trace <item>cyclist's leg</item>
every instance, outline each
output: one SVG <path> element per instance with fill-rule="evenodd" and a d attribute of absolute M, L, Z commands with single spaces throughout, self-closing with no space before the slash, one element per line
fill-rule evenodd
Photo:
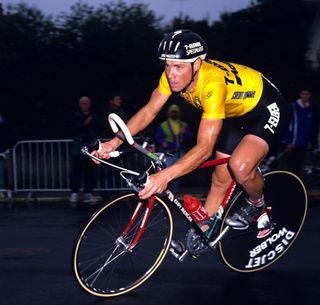
<path fill-rule="evenodd" d="M 264 211 L 264 203 L 263 192 L 264 180 L 257 168 L 259 164 L 266 155 L 268 151 L 268 144 L 262 139 L 253 135 L 246 135 L 241 141 L 234 151 L 230 158 L 229 165 L 230 170 L 234 178 L 243 189 L 247 195 L 245 204 L 234 214 L 225 221 L 230 226 L 236 229 L 247 229 L 251 223 L 255 221 Z"/>
<path fill-rule="evenodd" d="M 257 171 L 257 168 L 266 155 L 268 151 L 268 145 L 265 140 L 253 135 L 246 135 L 241 141 L 232 154 L 229 163 L 229 167 L 235 180 L 236 180 L 238 184 L 242 186 L 242 187 L 248 195 L 249 199 L 254 202 L 260 199 L 262 195 L 263 191 L 263 184 L 264 184 L 262 175 Z"/>
<path fill-rule="evenodd" d="M 272 149 L 280 140 L 284 131 L 287 126 L 286 115 L 286 110 L 287 106 L 278 90 L 267 80 L 263 78 L 263 93 L 256 107 L 248 113 L 240 117 L 238 122 L 233 122 L 244 132 L 244 136 L 238 143 L 232 152 L 229 164 L 231 172 L 235 179 L 243 188 L 248 195 L 249 199 L 248 204 L 241 211 L 238 215 L 242 216 L 243 222 L 243 227 L 237 227 L 243 229 L 247 228 L 249 223 L 255 220 L 259 213 L 263 212 L 263 201 L 262 194 L 264 182 L 262 176 L 258 173 L 256 169 L 267 153 L 269 149 Z"/>
<path fill-rule="evenodd" d="M 228 164 L 223 164 L 216 167 L 212 175 L 211 184 L 210 190 L 206 199 L 205 208 L 211 218 L 217 211 L 222 201 L 231 182 L 232 178 L 228 169 Z M 217 151 L 215 157 L 217 159 L 218 159 L 230 156 L 221 152 Z"/>
<path fill-rule="evenodd" d="M 212 181 L 211 186 L 205 205 L 208 215 L 211 216 L 217 211 L 224 197 L 232 179 L 230 172 L 230 169 L 234 179 L 244 188 L 244 190 L 248 193 L 249 197 L 252 201 L 258 200 L 262 197 L 263 183 L 263 179 L 257 170 L 258 165 L 268 152 L 268 144 L 262 139 L 253 135 L 246 135 L 242 137 L 239 145 L 233 150 L 229 163 L 217 166 L 212 176 Z M 229 156 L 228 154 L 217 150 L 216 155 L 217 159 Z M 231 150 L 228 143 L 225 145 L 221 145 L 221 149 Z M 232 137 L 236 142 L 237 138 L 232 134 Z M 229 129 L 233 131 L 235 129 Z"/>

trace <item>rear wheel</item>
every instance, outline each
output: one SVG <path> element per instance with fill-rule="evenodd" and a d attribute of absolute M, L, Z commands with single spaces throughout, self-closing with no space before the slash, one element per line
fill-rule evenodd
<path fill-rule="evenodd" d="M 119 197 L 103 207 L 97 212 L 92 217 L 82 230 L 79 237 L 76 242 L 74 248 L 73 262 L 75 276 L 81 287 L 91 294 L 102 297 L 111 297 L 127 293 L 140 285 L 150 277 L 156 270 L 163 260 L 169 248 L 172 237 L 173 229 L 173 223 L 171 213 L 167 206 L 160 198 L 156 197 L 155 203 L 148 219 L 144 219 L 144 214 L 145 206 L 141 211 L 125 237 L 120 237 L 122 233 L 130 221 L 140 200 L 137 195 L 132 193 Z M 126 247 L 131 244 L 140 227 L 142 222 L 146 223 L 145 229 L 142 234 L 138 244 L 131 250 Z"/>
<path fill-rule="evenodd" d="M 224 263 L 233 270 L 240 272 L 251 272 L 261 270 L 269 266 L 276 261 L 291 247 L 298 235 L 304 223 L 307 210 L 307 195 L 306 190 L 301 180 L 295 175 L 287 171 L 282 171 L 278 170 L 264 174 L 265 180 L 264 196 L 268 212 L 260 216 L 257 221 L 246 230 L 241 231 L 230 229 L 226 237 L 219 244 L 219 252 Z M 222 220 L 221 231 L 226 227 L 225 220 L 227 217 L 232 215 L 240 208 L 244 201 L 244 193 L 240 192 L 231 203 Z M 268 226 L 264 225 L 269 222 Z"/>

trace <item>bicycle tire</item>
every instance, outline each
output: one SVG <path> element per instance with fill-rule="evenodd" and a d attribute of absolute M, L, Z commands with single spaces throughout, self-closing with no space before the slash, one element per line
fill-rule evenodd
<path fill-rule="evenodd" d="M 153 208 L 139 242 L 131 251 L 126 251 L 114 242 L 121 234 L 129 222 L 131 218 L 139 200 L 135 192 L 119 197 L 104 206 L 95 213 L 81 231 L 75 243 L 73 253 L 73 267 L 75 276 L 77 281 L 84 290 L 93 295 L 101 297 L 111 297 L 127 293 L 136 288 L 146 281 L 156 270 L 160 265 L 166 255 L 169 248 L 173 232 L 173 221 L 171 213 L 164 201 L 157 197 Z M 141 212 L 126 237 L 126 242 L 130 243 L 141 224 L 144 220 Z"/>
<path fill-rule="evenodd" d="M 271 231 L 267 229 L 263 230 L 259 224 L 269 218 L 266 213 L 247 229 L 242 231 L 230 229 L 224 240 L 220 241 L 219 246 L 219 254 L 225 264 L 230 268 L 238 272 L 252 272 L 259 271 L 268 267 L 282 257 L 295 241 L 300 232 L 305 220 L 308 205 L 307 198 L 307 193 L 303 182 L 293 173 L 283 170 L 276 170 L 264 174 L 265 181 L 264 192 L 266 207 L 270 210 L 269 214 L 274 227 Z M 231 203 L 222 220 L 221 227 L 221 232 L 225 227 L 225 219 L 239 209 L 244 200 L 244 192 L 240 191 L 235 197 Z"/>

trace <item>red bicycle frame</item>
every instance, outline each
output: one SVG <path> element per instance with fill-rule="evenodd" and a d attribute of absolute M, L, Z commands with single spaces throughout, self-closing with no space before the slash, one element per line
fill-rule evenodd
<path fill-rule="evenodd" d="M 146 209 L 145 209 L 141 224 L 133 240 L 129 246 L 127 247 L 130 252 L 138 243 L 148 221 L 151 212 L 155 202 L 156 197 L 154 195 L 145 202 L 140 200 L 128 224 L 120 236 L 124 237 L 126 236 L 138 217 L 141 212 L 144 205 L 146 205 Z M 184 210 L 183 206 L 175 197 L 170 191 L 166 191 L 165 193 L 170 202 L 173 202 L 183 213 L 185 217 L 189 220 L 191 225 L 198 233 L 206 239 L 205 235 L 201 230 L 197 224 L 192 220 L 190 215 Z M 234 180 L 232 180 L 229 186 L 221 204 L 218 211 L 220 218 L 230 199 L 235 188 L 236 184 Z M 216 166 L 223 164 L 225 164 L 229 161 L 229 157 L 219 159 L 207 161 L 198 167 L 199 169 Z"/>

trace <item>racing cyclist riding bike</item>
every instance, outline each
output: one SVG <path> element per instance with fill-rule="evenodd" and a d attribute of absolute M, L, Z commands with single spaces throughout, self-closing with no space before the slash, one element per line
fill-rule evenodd
<path fill-rule="evenodd" d="M 279 90 L 259 72 L 243 65 L 206 58 L 208 50 L 206 43 L 199 35 L 189 30 L 178 30 L 164 36 L 158 48 L 158 58 L 164 62 L 164 71 L 161 76 L 158 87 L 153 91 L 148 103 L 144 106 L 128 121 L 127 126 L 133 136 L 148 126 L 168 101 L 172 92 L 178 92 L 182 98 L 202 112 L 201 120 L 199 125 L 196 144 L 182 157 L 172 165 L 155 174 L 149 176 L 143 190 L 139 191 L 139 198 L 145 199 L 165 191 L 169 182 L 191 172 L 210 157 L 215 149 L 215 159 L 231 156 L 228 164 L 219 165 L 213 172 L 211 186 L 205 204 L 205 208 L 209 216 L 215 215 L 233 177 L 241 186 L 247 195 L 246 202 L 237 212 L 226 220 L 227 225 L 235 229 L 242 230 L 247 228 L 265 211 L 265 206 L 263 194 L 264 180 L 257 168 L 268 152 L 280 139 L 287 126 L 286 111 L 286 104 Z M 93 152 L 97 157 L 109 159 L 109 153 L 115 150 L 123 142 L 116 137 L 109 141 L 102 143 L 98 151 Z M 201 230 L 206 230 L 209 225 L 204 225 Z"/>

